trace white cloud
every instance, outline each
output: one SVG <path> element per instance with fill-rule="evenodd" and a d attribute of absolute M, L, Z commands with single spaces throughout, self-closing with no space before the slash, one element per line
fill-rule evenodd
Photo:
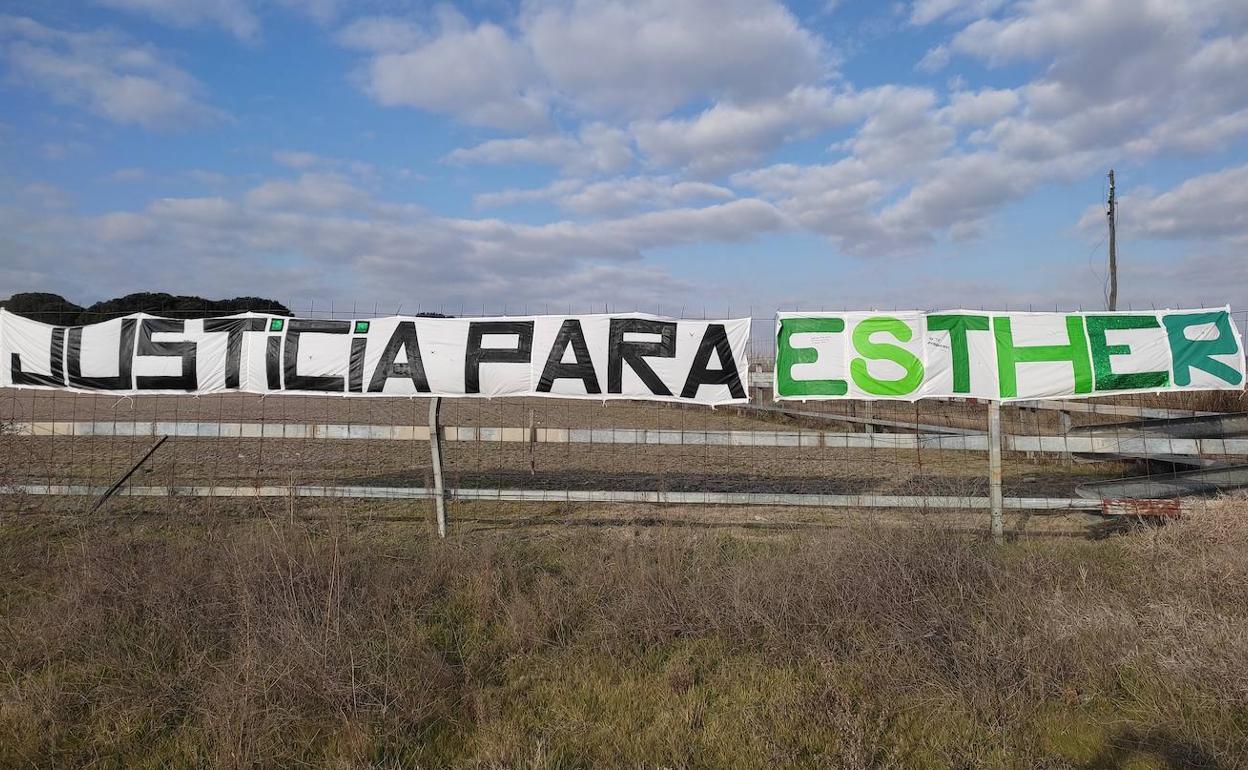
<path fill-rule="evenodd" d="M 939 20 L 964 21 L 968 19 L 989 14 L 1005 4 L 1005 0 L 916 0 L 911 11 L 910 20 L 912 24 L 923 25 Z"/>
<path fill-rule="evenodd" d="M 870 173 L 877 177 L 894 178 L 918 175 L 932 162 L 943 156 L 953 148 L 955 132 L 940 119 L 937 110 L 938 96 L 929 89 L 887 86 L 862 93 L 858 99 L 870 106 L 870 113 L 858 133 L 844 145 L 870 169 Z"/>
<path fill-rule="evenodd" d="M 941 45 L 935 46 L 928 50 L 916 66 L 918 70 L 930 74 L 938 72 L 948 66 L 951 59 L 951 53 L 946 45 Z"/>
<path fill-rule="evenodd" d="M 293 150 L 280 150 L 273 153 L 273 159 L 280 165 L 299 171 L 317 171 L 336 174 L 348 174 L 360 180 L 373 181 L 379 177 L 378 169 L 372 164 L 360 161 L 343 158 L 325 156 L 305 151 Z"/>
<path fill-rule="evenodd" d="M 375 99 L 385 106 L 411 106 L 434 112 L 448 113 L 470 124 L 517 130 L 534 129 L 548 124 L 546 100 L 537 84 L 537 71 L 530 52 L 499 26 L 488 22 L 470 28 L 462 18 L 444 14 L 443 28 L 437 37 L 411 50 L 381 53 L 369 62 L 364 73 L 364 88 Z"/>
<path fill-rule="evenodd" d="M 150 260 L 159 250 L 184 252 L 226 276 L 230 260 L 274 259 L 314 266 L 290 284 L 314 292 L 347 285 L 387 296 L 397 279 L 448 296 L 542 296 L 559 287 L 590 293 L 593 280 L 664 279 L 645 259 L 648 251 L 703 241 L 736 240 L 793 228 L 825 235 L 833 251 L 881 258 L 982 236 L 1000 209 L 1050 183 L 1075 180 L 1167 153 L 1206 153 L 1248 137 L 1248 8 L 1241 0 L 1141 1 L 1127 13 L 1110 0 L 922 0 L 887 11 L 890 24 L 945 24 L 919 68 L 934 71 L 959 55 L 1000 70 L 970 86 L 979 68 L 963 70 L 938 89 L 886 84 L 864 89 L 829 74 L 831 57 L 820 40 L 775 1 L 528 0 L 512 11 L 482 22 L 443 7 L 426 17 L 363 16 L 335 29 L 336 43 L 364 53 L 357 83 L 381 104 L 410 106 L 505 132 L 444 157 L 455 164 L 539 164 L 557 170 L 558 177 L 474 196 L 479 208 L 546 202 L 561 212 L 546 224 L 448 217 L 371 197 L 383 173 L 366 164 L 290 148 L 273 153 L 274 162 L 294 172 L 221 197 L 162 199 L 142 209 L 83 219 L 62 211 L 17 226 L 77 254 L 114 260 L 100 244 Z M 196 82 L 156 52 L 105 33 L 63 33 L 26 20 L 0 20 L 0 39 L 13 78 L 121 123 L 156 126 L 193 124 L 195 109 L 139 107 L 113 96 L 106 84 L 135 74 L 204 108 Z M 1123 197 L 1121 229 L 1149 239 L 1211 240 L 1220 248 L 1248 241 L 1243 215 L 1248 174 L 1242 167 L 1191 180 L 1165 193 Z M 32 236 L 4 275 L 39 273 Z M 206 2 L 185 23 L 221 25 L 220 6 Z M 59 67 L 24 54 L 29 49 L 54 54 Z M 326 21 L 336 17 L 331 2 L 316 12 Z M 155 0 L 115 0 L 137 6 L 163 5 Z M 781 156 L 778 149 L 799 140 L 808 143 Z M 456 169 L 456 183 L 476 174 Z"/>
<path fill-rule="evenodd" d="M 1248 63 L 1248 39 L 1236 34 L 1248 20 L 1243 4 L 1226 0 L 1180 3 L 1163 0 L 1140 0 L 1125 14 L 1117 3 L 1067 0 L 1035 0 L 1017 6 L 1005 18 L 979 20 L 959 32 L 951 43 L 954 50 L 983 59 L 992 66 L 1023 60 L 1047 63 L 1044 74 L 1020 90 L 1027 116 L 997 130 L 1002 144 L 1021 140 L 1049 153 L 1125 145 L 1135 154 L 1151 154 L 1171 149 L 1210 148 L 1248 129 L 1243 113 L 1248 107 L 1248 81 L 1242 74 Z"/>
<path fill-rule="evenodd" d="M 985 152 L 952 156 L 936 161 L 929 174 L 912 186 L 902 198 L 879 213 L 878 222 L 885 232 L 902 244 L 924 245 L 931 242 L 937 233 L 953 228 L 974 232 L 986 217 L 1004 204 L 1023 198 L 1043 182 L 1086 172 L 1078 158 L 1068 157 L 1047 162 L 1040 160 L 1029 162 L 1006 158 L 997 153 Z"/>
<path fill-rule="evenodd" d="M 448 154 L 447 161 L 464 164 L 509 164 L 530 163 L 560 167 L 565 174 L 578 175 L 611 174 L 626 168 L 632 161 L 633 157 L 627 134 L 622 130 L 598 123 L 590 123 L 582 127 L 579 136 L 561 135 L 538 135 L 519 138 L 490 140 L 474 147 L 457 149 Z"/>
<path fill-rule="evenodd" d="M 924 247 L 943 235 L 953 238 L 974 237 L 999 207 L 1025 197 L 1045 183 L 1077 179 L 1126 157 L 1139 159 L 1173 151 L 1206 152 L 1248 133 L 1248 81 L 1241 76 L 1248 63 L 1248 39 L 1239 30 L 1248 23 L 1248 8 L 1225 0 L 1205 0 L 1197 5 L 1143 0 L 1124 15 L 1115 3 L 1066 0 L 1033 0 L 1013 5 L 1001 19 L 979 19 L 954 35 L 950 50 L 984 59 L 991 66 L 1024 60 L 1041 66 L 1039 77 L 1016 88 L 966 91 L 956 83 L 946 105 L 913 89 L 876 101 L 856 136 L 835 148 L 849 152 L 840 162 L 814 167 L 779 166 L 733 177 L 737 183 L 753 187 L 804 226 L 823 233 L 848 252 L 881 255 Z M 914 22 L 967 17 L 975 4 L 927 3 Z M 972 128 L 965 143 L 956 141 L 954 129 Z"/>
<path fill-rule="evenodd" d="M 1119 199 L 1118 220 L 1121 232 L 1131 238 L 1208 240 L 1225 239 L 1248 246 L 1248 164 L 1189 178 L 1171 190 L 1153 194 L 1126 195 Z M 1102 206 L 1088 208 L 1079 224 L 1086 229 L 1104 228 L 1105 212 Z"/>
<path fill-rule="evenodd" d="M 295 180 L 275 180 L 266 182 L 247 192 L 246 201 L 252 206 L 265 209 L 288 209 L 322 211 L 361 208 L 368 200 L 369 195 L 350 183 L 345 177 L 336 174 L 304 173 Z"/>
<path fill-rule="evenodd" d="M 92 0 L 95 4 L 117 10 L 146 16 L 165 24 L 181 28 L 191 28 L 203 25 L 219 27 L 240 40 L 251 43 L 258 41 L 261 36 L 261 25 L 254 0 Z M 341 9 L 340 0 L 271 0 L 275 4 L 307 17 L 323 26 L 330 24 L 337 18 Z"/>
<path fill-rule="evenodd" d="M 789 226 L 783 215 L 765 201 L 741 200 L 700 208 L 679 208 L 582 223 L 563 221 L 531 226 L 498 220 L 438 217 L 415 207 L 381 202 L 339 180 L 306 174 L 294 180 L 269 180 L 238 197 L 161 198 L 135 211 L 121 210 L 97 216 L 0 206 L 0 230 L 10 235 L 0 276 L 22 285 L 98 295 L 156 286 L 202 293 L 236 293 L 237 285 L 247 285 L 252 292 L 280 297 L 356 297 L 453 308 L 461 302 L 499 304 L 608 302 L 617 307 L 669 301 L 689 288 L 646 261 L 646 251 L 684 244 L 744 240 Z"/>
<path fill-rule="evenodd" d="M 203 24 L 215 25 L 229 32 L 239 39 L 251 41 L 258 37 L 260 30 L 259 21 L 246 0 L 94 0 L 97 4 L 115 9 L 147 15 L 167 24 L 187 28 Z"/>
<path fill-rule="evenodd" d="M 778 165 L 736 175 L 732 179 L 737 185 L 757 190 L 766 198 L 772 200 L 802 228 L 825 235 L 844 250 L 853 253 L 867 253 L 889 239 L 875 220 L 873 210 L 893 187 L 871 175 L 868 167 L 859 159 L 847 158 L 833 164 L 817 166 Z M 897 251 L 896 245 L 889 244 L 888 251 Z"/>
<path fill-rule="evenodd" d="M 456 12 L 444 8 L 436 14 L 438 30 L 426 35 L 411 22 L 394 16 L 358 19 L 338 34 L 340 44 L 373 53 L 360 77 L 364 90 L 384 106 L 410 106 L 451 115 L 471 124 L 526 131 L 546 123 L 552 110 L 567 110 L 581 118 L 657 118 L 684 105 L 718 99 L 738 103 L 781 98 L 798 86 L 822 82 L 828 74 L 824 45 L 781 4 L 770 0 L 641 0 L 538 0 L 525 6 L 511 29 L 487 21 L 474 26 Z"/>
<path fill-rule="evenodd" d="M 583 180 L 571 179 L 559 179 L 542 188 L 511 188 L 499 191 L 478 194 L 473 197 L 474 205 L 479 209 L 499 208 L 528 203 L 558 200 L 583 188 L 586 184 Z"/>
<path fill-rule="evenodd" d="M 539 201 L 551 201 L 565 211 L 582 215 L 615 215 L 651 209 L 660 209 L 685 206 L 697 203 L 731 200 L 736 196 L 729 188 L 700 182 L 680 181 L 673 177 L 636 176 L 588 183 L 580 180 L 559 180 L 544 188 L 507 190 L 479 195 L 474 198 L 474 203 L 480 208 L 497 207 Z"/>
<path fill-rule="evenodd" d="M 580 145 L 578 140 L 571 136 L 550 134 L 511 139 L 493 139 L 472 147 L 456 149 L 447 155 L 447 160 L 454 163 L 471 164 L 494 164 L 499 165 L 529 163 L 548 165 L 559 165 L 574 155 Z"/>
<path fill-rule="evenodd" d="M 821 79 L 821 45 L 782 4 L 765 0 L 642 0 L 625 3 L 611 0 L 575 0 L 540 4 L 523 20 L 524 35 L 548 81 L 569 100 L 587 111 L 645 117 L 659 116 L 693 100 L 706 98 L 743 101 L 781 96 L 799 85 Z"/>
<path fill-rule="evenodd" d="M 695 175 L 716 175 L 752 164 L 786 140 L 810 135 L 860 117 L 865 106 L 857 96 L 837 95 L 825 88 L 803 87 L 794 90 L 775 100 L 742 105 L 721 102 L 692 118 L 636 122 L 631 127 L 639 148 L 649 163 L 661 168 L 686 168 Z"/>
<path fill-rule="evenodd" d="M 186 72 L 167 61 L 153 48 L 133 44 L 114 34 L 105 31 L 83 33 L 57 30 L 24 18 L 0 17 L 0 40 L 12 81 L 39 90 L 55 101 L 80 107 L 112 122 L 156 129 L 179 127 L 218 121 L 224 114 L 201 101 L 202 86 Z"/>
<path fill-rule="evenodd" d="M 1013 5 L 1001 19 L 978 19 L 954 35 L 948 50 L 984 59 L 990 66 L 1019 61 L 1037 62 L 1042 74 L 1019 87 L 967 91 L 957 84 L 944 105 L 931 91 L 884 87 L 866 104 L 868 92 L 857 94 L 865 120 L 852 138 L 831 148 L 847 154 L 838 161 L 814 166 L 779 165 L 733 176 L 735 184 L 755 189 L 803 227 L 823 233 L 845 252 L 883 256 L 927 247 L 941 237 L 974 238 L 999 207 L 1028 196 L 1042 184 L 1079 178 L 1125 157 L 1143 158 L 1170 151 L 1209 151 L 1248 133 L 1248 38 L 1239 31 L 1248 21 L 1248 11 L 1224 0 L 1207 0 L 1199 5 L 1143 0 L 1124 16 L 1115 3 L 1035 0 Z M 915 22 L 961 18 L 991 9 L 951 3 L 925 3 L 915 7 Z M 702 152 L 695 147 L 685 154 L 696 159 Z M 957 131 L 970 128 L 962 142 Z M 693 144 L 688 131 L 681 141 Z"/>
<path fill-rule="evenodd" d="M 1022 165 L 990 151 L 954 155 L 956 134 L 952 121 L 959 109 L 940 106 L 936 94 L 930 90 L 887 86 L 855 95 L 868 116 L 854 136 L 836 147 L 847 154 L 832 164 L 805 166 L 782 164 L 732 176 L 736 185 L 756 190 L 805 228 L 825 235 L 848 254 L 882 257 L 930 245 L 941 232 L 964 238 L 975 235 L 994 208 L 1033 188 L 1045 174 L 1060 173 L 1062 163 Z"/>
<path fill-rule="evenodd" d="M 669 177 L 634 177 L 626 179 L 596 182 L 561 197 L 557 202 L 561 208 L 575 213 L 589 215 L 613 214 L 651 208 L 678 207 L 708 201 L 726 201 L 735 198 L 734 192 L 724 187 L 701 182 L 676 181 Z"/>
<path fill-rule="evenodd" d="M 979 91 L 957 91 L 950 97 L 949 105 L 945 110 L 946 117 L 956 125 L 975 125 L 992 124 L 1004 118 L 1017 109 L 1021 101 L 1017 92 L 1011 89 L 995 89 L 987 88 Z"/>

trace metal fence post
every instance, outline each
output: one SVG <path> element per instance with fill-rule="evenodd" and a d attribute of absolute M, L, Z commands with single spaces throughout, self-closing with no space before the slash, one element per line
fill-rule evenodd
<path fill-rule="evenodd" d="M 434 488 L 435 505 L 439 538 L 446 538 L 447 532 L 446 505 L 443 476 L 441 442 L 440 413 L 441 398 L 433 396 L 430 400 L 429 417 L 429 426 Z"/>
<path fill-rule="evenodd" d="M 999 543 L 1003 541 L 1002 451 L 1000 402 L 994 400 L 989 402 L 988 423 L 989 465 L 989 485 L 991 528 L 992 538 Z"/>

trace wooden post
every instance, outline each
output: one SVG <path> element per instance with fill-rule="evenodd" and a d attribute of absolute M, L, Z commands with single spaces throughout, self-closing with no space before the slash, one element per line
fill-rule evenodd
<path fill-rule="evenodd" d="M 435 505 L 439 538 L 446 538 L 447 532 L 446 505 L 443 476 L 441 442 L 440 417 L 440 397 L 430 398 L 429 424 L 432 466 L 433 470 Z"/>
<path fill-rule="evenodd" d="M 1002 455 L 1001 454 L 1002 443 L 1000 413 L 1000 401 L 989 401 L 988 426 L 990 521 L 991 533 L 994 541 L 1001 544 L 1003 537 Z"/>

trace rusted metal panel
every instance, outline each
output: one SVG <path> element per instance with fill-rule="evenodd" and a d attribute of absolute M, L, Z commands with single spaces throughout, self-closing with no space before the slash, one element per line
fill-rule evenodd
<path fill-rule="evenodd" d="M 1102 500 L 1101 511 L 1102 515 L 1152 518 L 1176 518 L 1181 515 L 1183 508 L 1182 500 L 1177 498 L 1171 499 L 1114 499 Z"/>

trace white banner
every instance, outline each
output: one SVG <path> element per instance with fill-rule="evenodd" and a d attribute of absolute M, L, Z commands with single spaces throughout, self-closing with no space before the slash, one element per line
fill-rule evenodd
<path fill-rule="evenodd" d="M 1045 398 L 1080 398 L 1113 394 L 1191 390 L 1243 390 L 1245 370 L 1243 343 L 1227 309 L 1060 313 L 970 311 L 919 312 L 778 313 L 776 325 L 777 354 L 773 391 L 777 400 L 856 399 L 897 399 L 910 401 L 930 397 L 970 397 L 1006 401 Z"/>
<path fill-rule="evenodd" d="M 212 319 L 179 320 L 136 314 L 82 327 L 54 327 L 0 310 L 0 386 L 137 394 L 217 393 L 222 392 L 333 394 L 349 396 L 543 397 L 663 400 L 713 405 L 746 402 L 748 319 L 713 321 L 678 320 L 641 314 L 507 317 L 470 319 L 397 316 L 354 320 L 302 319 L 251 313 Z"/>

